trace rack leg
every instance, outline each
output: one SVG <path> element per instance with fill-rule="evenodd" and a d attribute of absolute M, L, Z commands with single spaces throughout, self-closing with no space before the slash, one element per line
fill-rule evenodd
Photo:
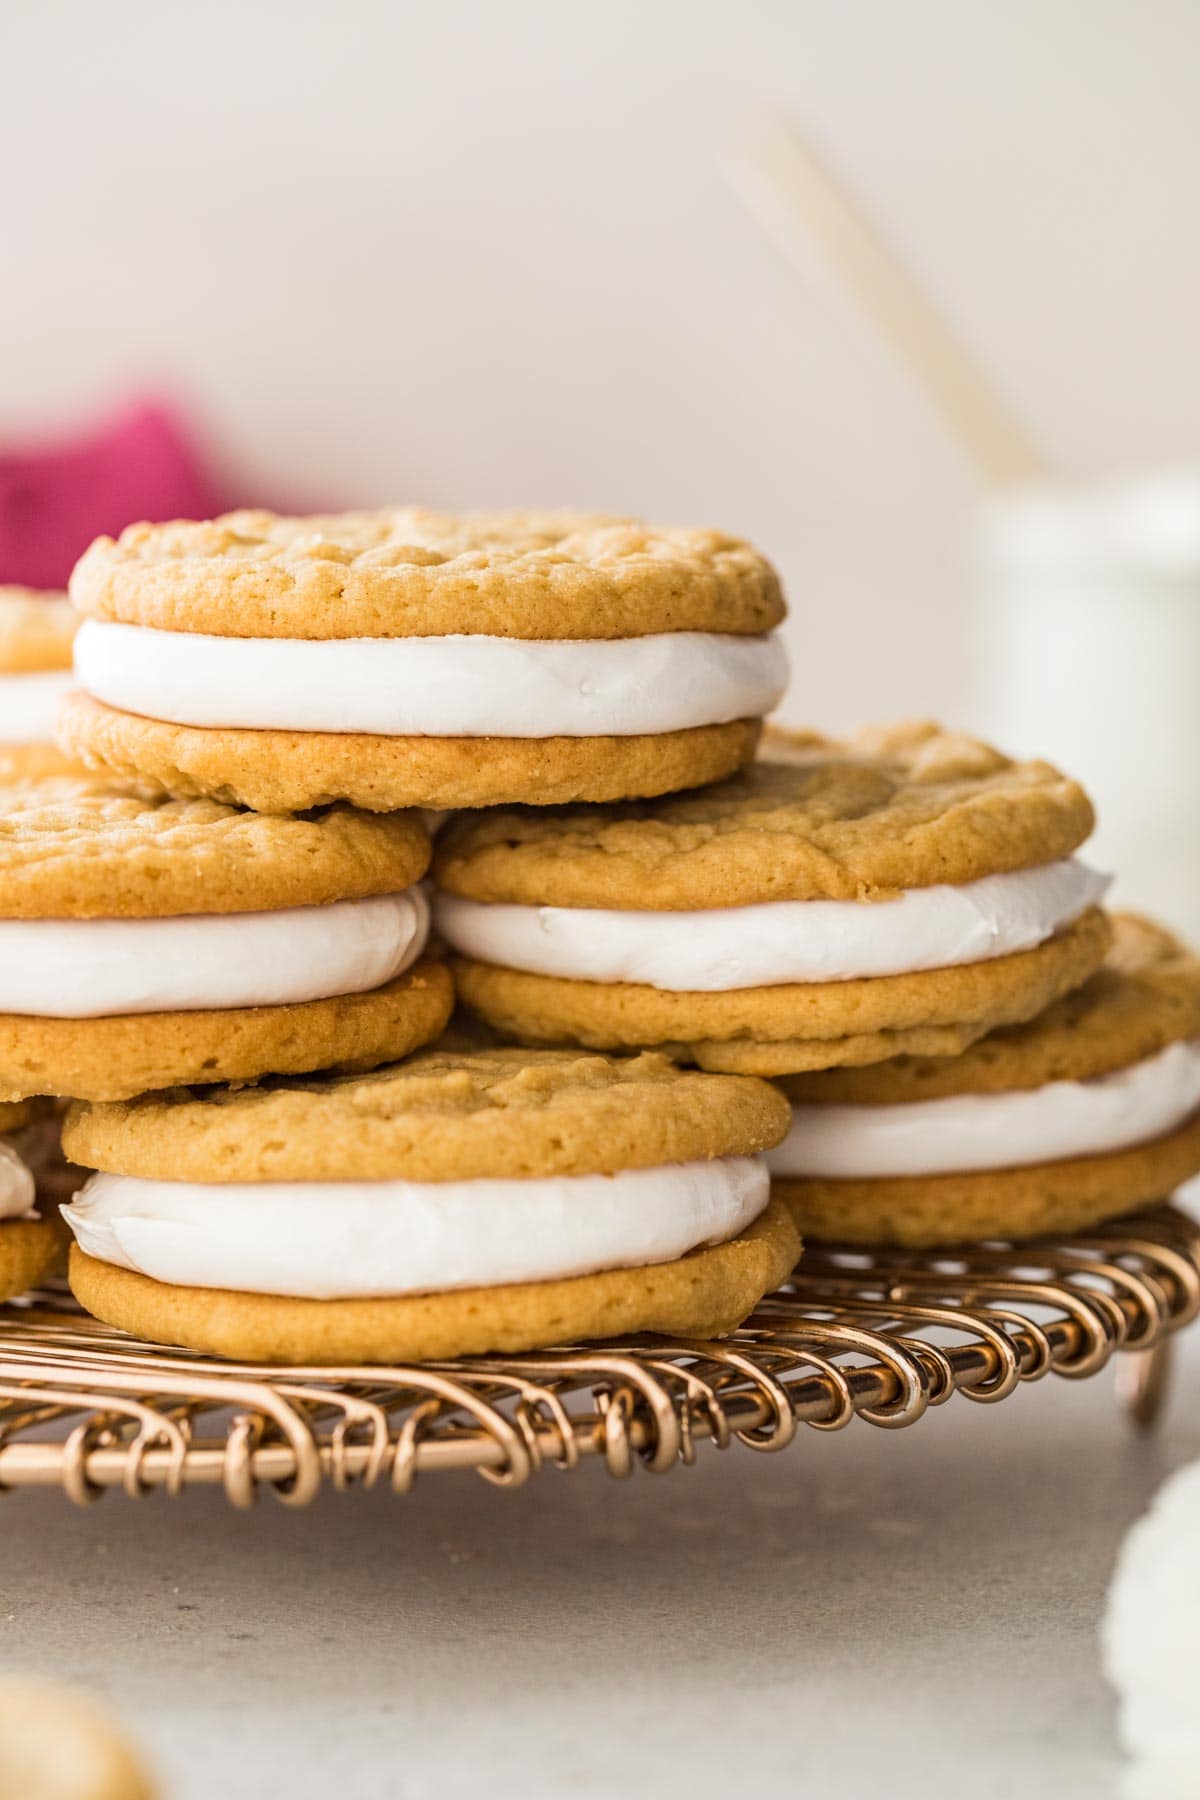
<path fill-rule="evenodd" d="M 1149 1350 L 1126 1352 L 1115 1360 L 1114 1390 L 1118 1406 L 1124 1411 L 1131 1424 L 1141 1430 L 1153 1429 L 1161 1417 L 1169 1384 L 1174 1345 L 1169 1337 L 1164 1337 Z"/>

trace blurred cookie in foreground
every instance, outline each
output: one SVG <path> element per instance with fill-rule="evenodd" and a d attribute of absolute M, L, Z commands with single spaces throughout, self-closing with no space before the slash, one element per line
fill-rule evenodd
<path fill-rule="evenodd" d="M 433 1040 L 449 1017 L 452 999 L 449 971 L 425 953 L 429 919 L 420 881 L 430 859 L 429 837 L 414 814 L 379 817 L 336 805 L 301 818 L 260 816 L 208 801 L 173 801 L 91 777 L 0 789 L 0 1099 L 37 1095 L 115 1099 L 180 1082 L 249 1079 L 269 1073 L 378 1065 Z"/>
<path fill-rule="evenodd" d="M 64 1244 L 53 1201 L 38 1189 L 39 1150 L 46 1108 L 33 1101 L 0 1104 L 0 1300 L 5 1300 L 39 1285 L 51 1276 L 65 1271 Z"/>
<path fill-rule="evenodd" d="M 979 742 L 925 724 L 867 731 L 847 742 L 773 734 L 763 759 L 735 778 L 701 792 L 630 806 L 554 810 L 510 809 L 457 816 L 441 833 L 435 856 L 437 930 L 453 951 L 458 997 L 503 1034 L 532 1043 L 573 1042 L 597 1048 L 658 1046 L 709 1069 L 764 1075 L 877 1061 L 902 1052 L 952 1054 L 998 1026 L 1026 1020 L 1085 979 L 1101 962 L 1111 934 L 1097 903 L 1107 881 L 1072 856 L 1093 828 L 1092 807 L 1081 787 L 1044 762 L 1015 762 Z"/>
<path fill-rule="evenodd" d="M 105 1711 L 90 1697 L 75 1690 L 45 1682 L 7 1677 L 0 1679 L 0 1800 L 155 1800 L 158 1790 L 131 1744 Z"/>
<path fill-rule="evenodd" d="M 59 704 L 72 685 L 72 653 L 78 617 L 65 595 L 0 584 L 0 781 L 34 779 L 79 769 L 79 763 L 55 746 L 55 721 Z"/>
<path fill-rule="evenodd" d="M 63 1214 L 75 1234 L 69 1277 L 78 1300 L 99 1318 L 153 1340 L 247 1359 L 291 1363 L 421 1360 L 550 1346 L 644 1331 L 703 1337 L 728 1333 L 792 1270 L 801 1246 L 786 1208 L 771 1199 L 761 1151 L 782 1139 L 790 1115 L 781 1094 L 762 1081 L 680 1071 L 662 1057 L 623 1059 L 510 1049 L 430 1053 L 367 1075 L 148 1097 L 125 1105 L 75 1106 L 63 1132 L 67 1154 L 98 1172 Z"/>
<path fill-rule="evenodd" d="M 417 507 L 304 518 L 243 511 L 203 524 L 138 525 L 92 544 L 72 576 L 72 596 L 86 617 L 75 653 L 80 687 L 63 716 L 63 743 L 91 764 L 157 782 L 172 793 L 231 799 L 265 812 L 301 810 L 339 797 L 372 811 L 627 798 L 695 786 L 729 774 L 752 757 L 761 719 L 779 700 L 787 674 L 784 651 L 772 632 L 785 610 L 774 569 L 751 545 L 715 530 L 651 528 L 637 520 L 598 515 L 533 512 L 433 513 Z"/>
<path fill-rule="evenodd" d="M 1104 969 L 1033 1022 L 986 1037 L 956 1058 L 904 1057 L 872 1067 L 795 1076 L 778 1083 L 794 1105 L 793 1126 L 785 1142 L 768 1155 L 776 1194 L 787 1202 L 801 1230 L 816 1239 L 923 1246 L 979 1238 L 1024 1238 L 1079 1229 L 1163 1198 L 1200 1171 L 1200 960 L 1167 931 L 1136 915 L 1117 915 L 1114 946 Z"/>

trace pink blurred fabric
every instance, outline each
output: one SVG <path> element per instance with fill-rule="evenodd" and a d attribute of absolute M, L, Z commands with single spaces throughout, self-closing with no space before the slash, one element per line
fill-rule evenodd
<path fill-rule="evenodd" d="M 135 521 L 209 517 L 234 503 L 205 463 L 178 412 L 160 401 L 136 402 L 92 432 L 24 449 L 0 449 L 0 582 L 62 589 L 76 560 L 96 535 L 115 532 Z"/>

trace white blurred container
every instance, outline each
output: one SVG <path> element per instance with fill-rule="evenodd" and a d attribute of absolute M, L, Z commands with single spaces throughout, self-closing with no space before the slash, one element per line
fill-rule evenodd
<path fill-rule="evenodd" d="M 1098 807 L 1099 829 L 1086 854 L 1092 862 L 1116 872 L 1115 904 L 1142 907 L 1200 939 L 1200 471 L 1180 471 L 1107 488 L 1030 490 L 989 502 L 980 534 L 983 593 L 977 615 L 974 720 L 1008 752 L 1047 757 L 1086 783 Z"/>

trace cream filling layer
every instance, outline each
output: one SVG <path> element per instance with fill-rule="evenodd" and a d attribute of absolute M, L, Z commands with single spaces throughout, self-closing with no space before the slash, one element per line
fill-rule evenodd
<path fill-rule="evenodd" d="M 604 1175 L 417 1183 L 400 1180 L 215 1185 L 176 1183 L 107 1174 L 95 1175 L 63 1213 L 83 1250 L 101 1260 L 168 1283 L 319 1299 L 391 1296 L 552 1280 L 673 1260 L 702 1245 L 723 1243 L 745 1229 L 767 1204 L 769 1182 L 765 1165 L 758 1158 L 727 1158 Z"/>
<path fill-rule="evenodd" d="M 29 1217 L 34 1211 L 36 1192 L 35 1176 L 11 1144 L 0 1141 L 0 1221 Z"/>
<path fill-rule="evenodd" d="M 478 960 L 538 974 L 605 983 L 633 982 L 669 991 L 725 991 L 782 984 L 848 980 L 973 963 L 1033 948 L 1102 897 L 1110 879 L 1072 858 L 1035 868 L 992 876 L 961 886 L 942 885 L 912 890 L 889 902 L 785 901 L 698 911 L 656 912 L 487 904 L 441 892 L 435 899 L 436 930 L 451 947 Z"/>
<path fill-rule="evenodd" d="M 658 733 L 764 715 L 777 703 L 786 686 L 787 662 L 779 638 L 684 632 L 614 640 L 522 640 L 479 635 L 329 640 L 227 638 L 87 620 L 75 640 L 77 682 L 96 699 L 129 712 L 181 725 L 399 735 L 535 738 Z"/>
<path fill-rule="evenodd" d="M 58 701 L 73 687 L 75 678 L 69 669 L 43 672 L 0 674 L 0 742 L 32 743 L 53 740 Z"/>
<path fill-rule="evenodd" d="M 129 919 L 0 919 L 0 1012 L 59 1018 L 76 1018 L 290 1004 L 372 990 L 395 978 L 418 959 L 429 933 L 429 905 L 421 888 L 415 887 L 397 894 L 266 912 Z"/>
<path fill-rule="evenodd" d="M 766 1157 L 771 1172 L 782 1177 L 850 1179 L 907 1177 L 996 1170 L 1113 1152 L 1151 1141 L 1180 1127 L 1200 1105 L 1200 1042 L 1180 1041 L 1152 1057 L 1100 1078 L 1082 1082 L 1054 1082 L 1032 1090 L 946 1097 L 895 1105 L 808 1105 L 797 1107 L 788 1137 Z"/>

